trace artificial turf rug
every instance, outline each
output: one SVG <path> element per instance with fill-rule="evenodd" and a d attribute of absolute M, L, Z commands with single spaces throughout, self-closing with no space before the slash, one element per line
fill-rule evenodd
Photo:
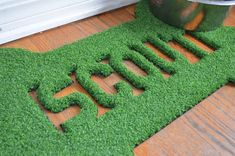
<path fill-rule="evenodd" d="M 235 29 L 231 27 L 222 27 L 214 31 L 203 33 L 195 33 L 194 36 L 215 49 L 214 53 L 207 53 L 183 37 L 184 31 L 165 24 L 155 18 L 150 14 L 146 1 L 142 1 L 138 6 L 137 13 L 137 19 L 128 23 L 110 29 L 87 38 L 43 54 L 35 53 L 21 49 L 0 49 L 0 124 L 1 128 L 0 141 L 0 155 L 114 155 L 133 155 L 134 147 L 144 141 L 181 115 L 222 86 L 229 82 L 235 82 Z M 62 124 L 63 132 L 57 130 L 39 107 L 29 95 L 29 91 L 33 89 L 37 91 L 38 98 L 45 108 L 53 112 L 60 112 L 72 105 L 79 105 L 81 109 L 80 114 Z M 91 80 L 91 76 L 99 74 L 108 77 L 112 72 L 117 72 L 134 86 L 145 91 L 140 96 L 133 96 L 130 85 L 123 80 L 115 85 L 117 94 L 106 94 L 96 83 Z M 78 81 L 100 105 L 112 109 L 97 119 L 97 107 L 88 96 L 81 93 L 74 93 L 59 99 L 53 98 L 54 94 L 73 82 L 68 75 L 74 71 Z M 177 51 L 169 47 L 166 42 L 174 40 L 202 59 L 193 65 L 182 55 Z M 124 66 L 123 60 L 129 60 L 133 62 L 146 72 L 148 76 L 137 76 Z M 150 42 L 175 61 L 168 62 L 158 56 L 144 45 L 146 41 Z M 167 80 L 162 76 L 160 69 L 172 75 Z M 109 59 L 109 64 L 100 63 L 105 59 Z"/>

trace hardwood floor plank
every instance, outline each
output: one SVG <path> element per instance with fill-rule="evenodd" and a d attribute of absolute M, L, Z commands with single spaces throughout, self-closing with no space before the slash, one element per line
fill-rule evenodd
<path fill-rule="evenodd" d="M 235 116 L 229 117 L 226 115 L 231 113 L 229 112 L 220 110 L 227 106 L 220 102 L 215 99 L 218 95 L 226 89 L 230 85 L 227 85 L 219 90 L 195 107 L 184 115 L 179 118 L 165 128 L 164 129 L 136 148 L 135 151 L 136 156 L 143 154 L 143 149 L 145 149 L 148 156 L 157 155 L 234 155 L 235 141 L 235 120 Z M 229 99 L 235 100 L 235 96 L 233 95 L 229 96 L 227 95 Z M 235 95 L 235 86 L 230 91 Z M 229 107 L 231 111 L 235 111 L 235 107 Z M 214 104 L 216 101 L 219 105 L 219 109 Z M 154 143 L 157 146 L 153 146 Z M 165 150 L 165 148 L 169 150 Z M 234 104 L 234 102 L 231 103 Z M 157 147 L 160 146 L 160 148 Z"/>

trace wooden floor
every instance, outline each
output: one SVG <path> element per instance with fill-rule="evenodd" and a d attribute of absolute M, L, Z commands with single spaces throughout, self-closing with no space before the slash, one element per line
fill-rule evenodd
<path fill-rule="evenodd" d="M 196 106 L 192 109 L 146 141 L 135 148 L 134 152 L 136 156 L 149 156 L 164 155 L 189 156 L 193 155 L 198 156 L 215 156 L 219 155 L 223 156 L 230 155 L 235 155 L 235 84 L 227 84 L 209 97 Z M 133 5 L 83 20 L 40 33 L 6 44 L 0 46 L 1 47 L 11 47 L 24 48 L 36 52 L 45 52 L 61 46 L 65 44 L 71 43 L 76 40 L 84 38 L 92 34 L 103 31 L 111 27 L 134 19 L 134 10 L 135 6 Z M 48 117 L 55 126 L 61 131 L 60 124 L 79 113 L 79 107 L 71 107 L 64 111 L 56 114 L 43 109 Z M 112 74 L 109 78 L 95 77 L 92 78 L 104 91 L 110 94 L 116 93 L 113 85 L 123 78 L 117 74 Z M 78 91 L 88 94 L 76 81 L 73 74 L 71 78 L 75 80 L 74 84 L 64 89 L 55 95 L 55 98 L 65 96 L 73 92 Z M 168 44 L 183 54 L 193 63 L 197 62 L 199 59 L 180 46 L 173 42 Z M 231 13 L 225 21 L 225 25 L 235 26 L 235 6 L 231 12 Z M 125 62 L 126 66 L 131 70 L 137 74 L 144 75 L 146 73 L 130 62 Z M 199 41 L 187 35 L 185 36 L 202 48 L 213 53 L 213 50 Z M 165 56 L 157 49 L 147 42 L 146 45 L 153 49 L 158 55 L 171 62 L 171 60 Z M 110 110 L 99 106 L 99 116 Z M 41 104 L 36 100 L 35 92 L 31 92 L 30 95 L 34 98 L 36 103 Z M 133 88 L 135 94 L 139 94 L 143 91 Z M 165 74 L 166 77 L 170 75 Z"/>

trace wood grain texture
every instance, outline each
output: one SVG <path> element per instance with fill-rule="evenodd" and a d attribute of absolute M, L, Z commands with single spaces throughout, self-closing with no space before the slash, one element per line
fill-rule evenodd
<path fill-rule="evenodd" d="M 176 155 L 183 156 L 193 155 L 198 156 L 214 156 L 235 155 L 235 84 L 228 84 L 217 91 L 199 104 L 146 141 L 135 148 L 134 152 L 136 156 Z M 19 40 L 2 45 L 0 47 L 11 47 L 28 49 L 37 52 L 44 52 L 50 50 L 86 37 L 95 33 L 103 31 L 111 27 L 134 19 L 134 7 L 133 5 L 110 12 L 99 15 L 83 20 L 75 22 L 53 29 L 24 38 Z M 48 111 L 43 108 L 42 109 L 57 128 L 60 129 L 60 124 L 79 113 L 79 107 L 72 107 L 60 113 L 55 114 Z M 110 94 L 115 94 L 115 89 L 113 85 L 123 78 L 116 73 L 106 78 L 96 76 L 92 76 L 92 80 L 98 84 L 104 91 Z M 56 98 L 65 96 L 73 92 L 81 92 L 89 95 L 77 82 L 74 75 L 70 76 L 75 82 L 71 85 L 55 95 Z M 187 50 L 173 43 L 168 43 L 182 53 L 193 63 L 197 62 L 199 58 L 195 58 L 195 56 L 190 54 Z M 128 69 L 139 75 L 147 74 L 134 64 L 133 63 L 126 61 L 125 65 Z M 235 26 L 235 8 L 234 6 L 224 24 L 226 25 Z M 203 49 L 209 52 L 213 52 L 214 50 L 195 39 L 186 35 L 185 37 L 193 42 Z M 110 110 L 108 108 L 104 108 L 96 103 L 99 109 L 99 116 Z M 165 59 L 172 61 L 160 52 L 156 50 L 156 54 Z M 133 92 L 137 95 L 143 92 L 134 88 L 133 87 Z M 35 100 L 38 103 L 34 92 L 29 93 Z M 150 45 L 146 45 L 153 49 Z"/>

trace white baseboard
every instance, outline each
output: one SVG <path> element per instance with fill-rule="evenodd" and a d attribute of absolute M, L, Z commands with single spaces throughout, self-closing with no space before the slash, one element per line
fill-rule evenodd
<path fill-rule="evenodd" d="M 54 0 L 4 0 L 0 2 L 0 44 L 1 44 L 15 40 L 35 33 L 43 31 L 66 24 L 72 22 L 98 14 L 114 9 L 131 4 L 136 3 L 138 0 L 62 0 L 64 1 Z"/>

